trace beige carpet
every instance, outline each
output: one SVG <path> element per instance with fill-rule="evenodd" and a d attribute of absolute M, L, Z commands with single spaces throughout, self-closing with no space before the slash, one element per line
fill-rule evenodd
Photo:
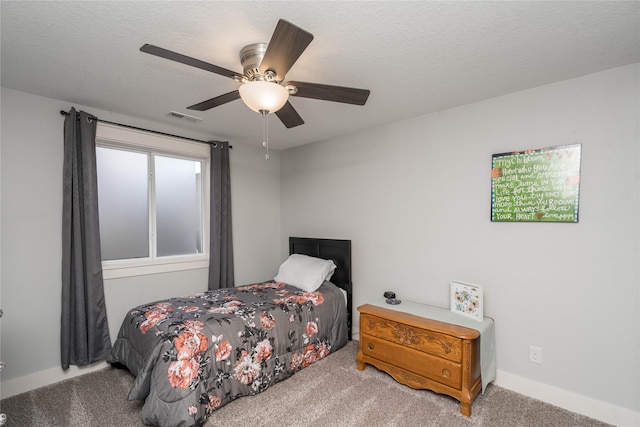
<path fill-rule="evenodd" d="M 297 373 L 292 377 L 273 386 L 260 395 L 237 400 L 218 410 L 205 426 L 347 426 L 360 427 L 389 426 L 410 427 L 417 426 L 436 427 L 479 426 L 512 427 L 603 427 L 608 425 L 492 385 L 473 402 L 471 418 L 462 416 L 459 411 L 459 403 L 450 397 L 423 390 L 415 390 L 399 384 L 386 374 L 370 366 L 361 372 L 356 369 L 355 358 L 358 342 L 350 342 L 347 346 L 325 359 Z M 141 402 L 128 402 L 126 396 L 134 378 L 126 371 L 108 368 L 0 401 L 0 411 L 8 416 L 8 427 L 114 427 L 143 426 L 140 419 Z"/>

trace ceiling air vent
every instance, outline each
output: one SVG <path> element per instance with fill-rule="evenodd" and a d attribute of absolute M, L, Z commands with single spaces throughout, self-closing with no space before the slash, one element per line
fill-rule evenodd
<path fill-rule="evenodd" d="M 173 117 L 181 119 L 188 120 L 194 122 L 199 122 L 203 120 L 202 118 L 182 113 L 174 111 L 170 111 L 168 114 L 169 117 Z"/>

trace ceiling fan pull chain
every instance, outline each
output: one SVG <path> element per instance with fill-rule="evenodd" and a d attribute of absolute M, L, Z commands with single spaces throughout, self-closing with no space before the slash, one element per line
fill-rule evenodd
<path fill-rule="evenodd" d="M 268 116 L 268 111 L 264 110 L 260 110 L 260 114 L 262 115 L 263 121 L 263 146 L 266 150 L 265 155 L 265 160 L 269 160 L 269 150 L 268 129 L 268 121 L 267 114 Z"/>

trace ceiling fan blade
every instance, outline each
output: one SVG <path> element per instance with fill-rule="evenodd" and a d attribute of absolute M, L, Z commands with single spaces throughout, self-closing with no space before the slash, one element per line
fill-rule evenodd
<path fill-rule="evenodd" d="M 140 49 L 140 51 L 174 61 L 212 72 L 220 75 L 234 79 L 241 79 L 245 77 L 238 73 L 197 59 L 149 44 L 145 44 Z"/>
<path fill-rule="evenodd" d="M 265 74 L 266 71 L 270 70 L 276 73 L 276 80 L 281 81 L 294 63 L 309 45 L 313 39 L 313 35 L 283 19 L 280 19 L 275 29 L 259 68 L 261 74 Z"/>
<path fill-rule="evenodd" d="M 208 100 L 187 107 L 187 109 L 201 111 L 205 111 L 210 109 L 224 104 L 235 100 L 240 98 L 239 91 L 235 89 L 235 91 L 230 92 Z"/>
<path fill-rule="evenodd" d="M 313 83 L 292 81 L 284 84 L 283 86 L 293 86 L 297 88 L 297 92 L 290 94 L 293 96 L 308 98 L 359 105 L 364 105 L 368 98 L 370 91 L 365 89 L 337 86 Z"/>
<path fill-rule="evenodd" d="M 288 101 L 281 109 L 275 112 L 278 117 L 285 126 L 286 128 L 290 128 L 298 126 L 304 124 L 304 121 L 291 104 Z"/>

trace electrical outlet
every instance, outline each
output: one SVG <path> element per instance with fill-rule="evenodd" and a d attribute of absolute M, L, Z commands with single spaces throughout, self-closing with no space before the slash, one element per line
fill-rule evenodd
<path fill-rule="evenodd" d="M 530 348 L 530 362 L 538 364 L 542 364 L 542 348 L 531 345 Z"/>

